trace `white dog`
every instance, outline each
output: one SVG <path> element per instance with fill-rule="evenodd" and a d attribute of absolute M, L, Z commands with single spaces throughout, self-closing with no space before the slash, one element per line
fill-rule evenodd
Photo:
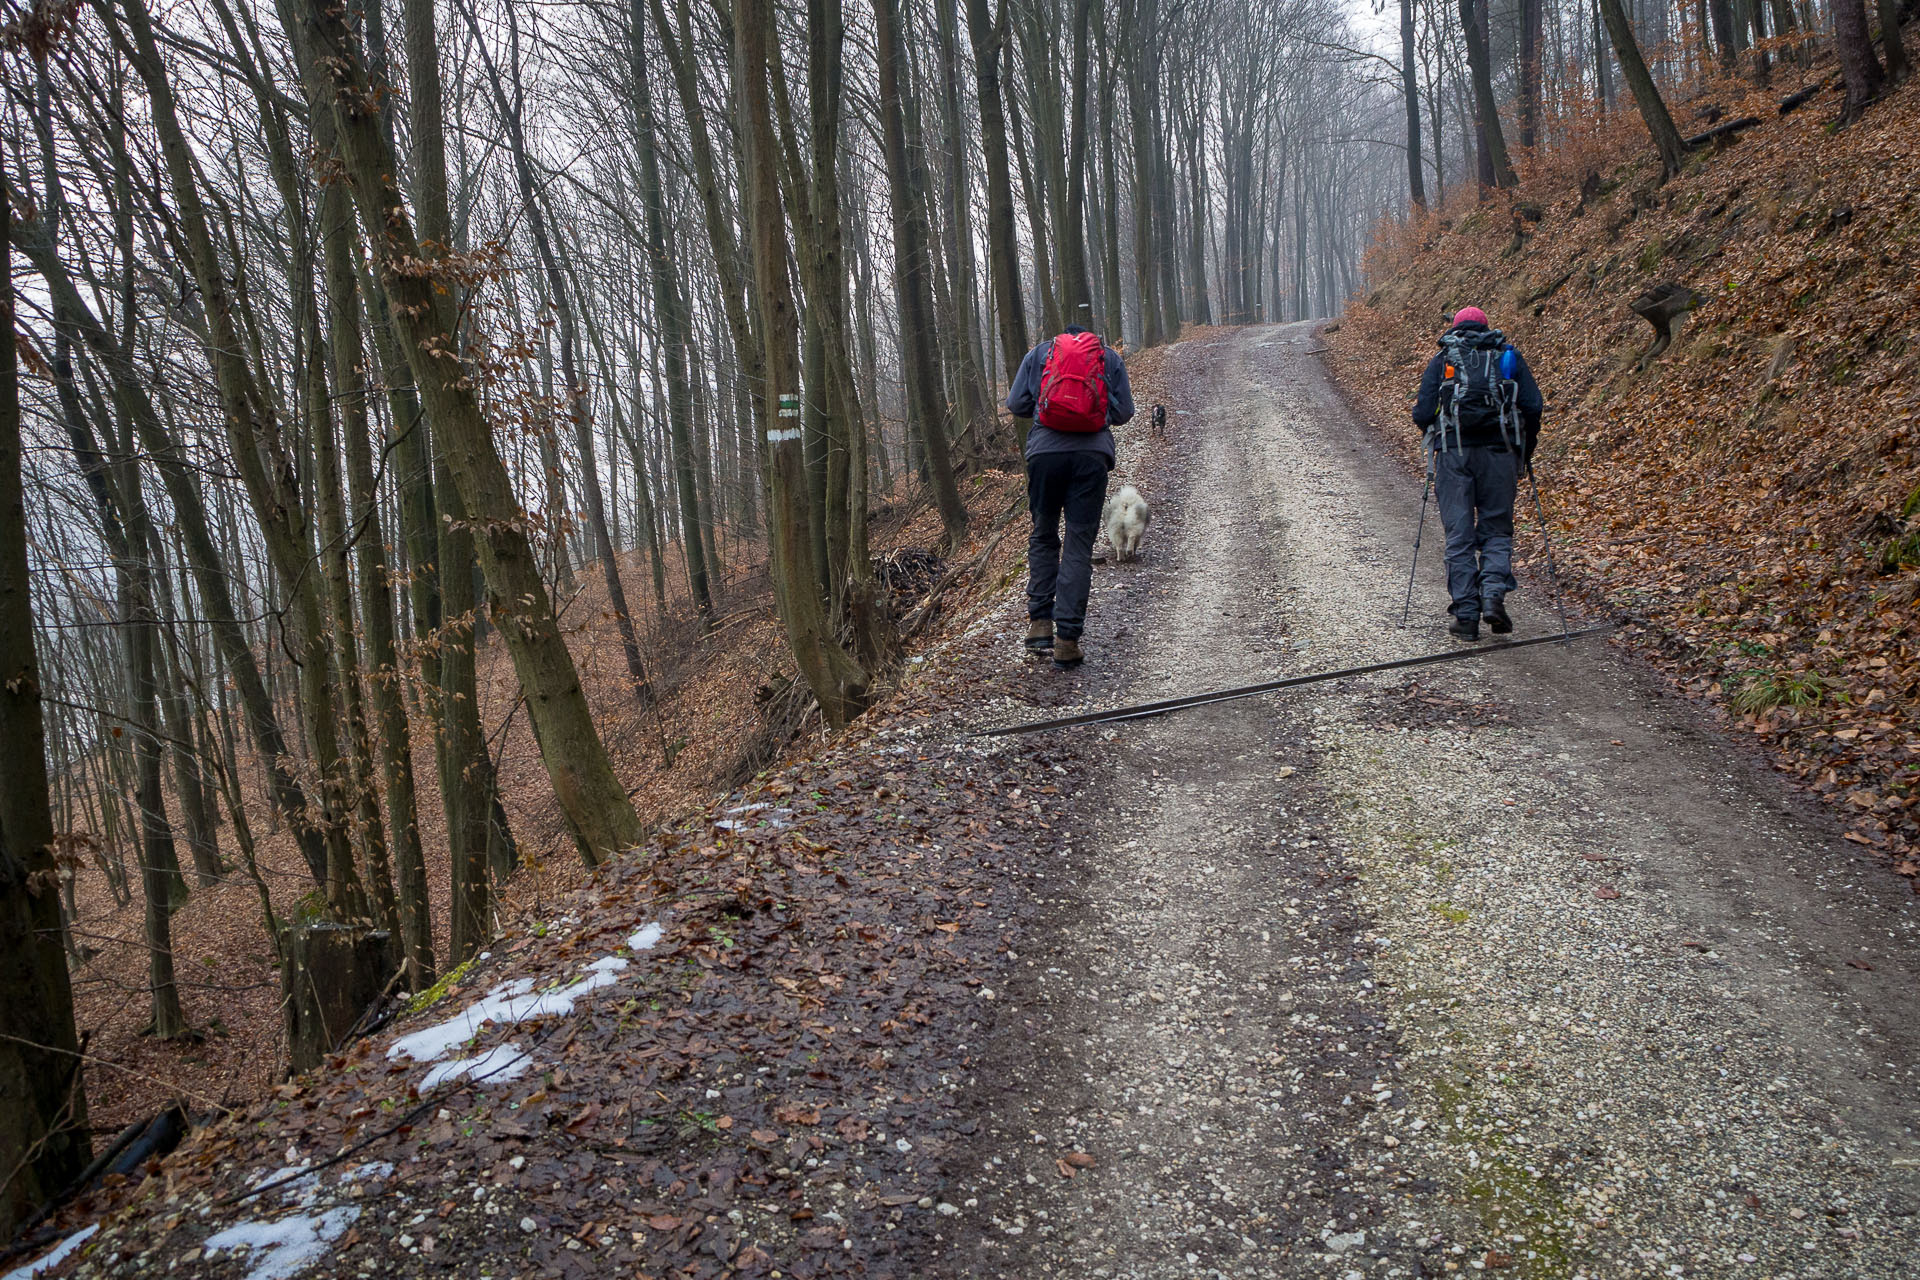
<path fill-rule="evenodd" d="M 1150 522 L 1151 514 L 1147 503 L 1132 485 L 1125 485 L 1106 502 L 1102 517 L 1102 523 L 1114 551 L 1116 562 L 1126 562 L 1135 559 L 1141 539 Z"/>

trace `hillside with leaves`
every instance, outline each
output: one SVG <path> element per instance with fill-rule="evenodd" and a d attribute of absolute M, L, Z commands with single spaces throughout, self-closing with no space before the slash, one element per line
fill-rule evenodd
<path fill-rule="evenodd" d="M 1913 344 L 1920 178 L 1912 163 L 1920 94 L 1911 83 L 1839 129 L 1837 76 L 1797 111 L 1780 111 L 1800 72 L 1784 63 L 1766 91 L 1723 81 L 1674 109 L 1704 131 L 1713 120 L 1760 117 L 1732 143 L 1694 153 L 1680 176 L 1666 183 L 1637 122 L 1619 119 L 1532 169 L 1517 188 L 1390 227 L 1369 257 L 1369 289 L 1330 338 L 1335 369 L 1414 468 L 1420 464 L 1406 409 L 1449 310 L 1479 304 L 1527 356 L 1548 399 L 1538 469 L 1561 568 L 1594 610 L 1626 614 L 1630 638 L 1664 664 L 1689 694 L 1710 701 L 1811 790 L 1841 808 L 1852 840 L 1885 852 L 1903 875 L 1914 876 L 1920 656 L 1913 625 L 1920 586 L 1920 350 Z M 1654 333 L 1629 307 L 1648 288 L 1671 282 L 1699 295 L 1670 348 L 1643 363 Z"/>

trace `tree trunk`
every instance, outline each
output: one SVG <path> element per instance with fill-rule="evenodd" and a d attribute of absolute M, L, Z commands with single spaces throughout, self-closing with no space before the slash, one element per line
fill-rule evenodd
<path fill-rule="evenodd" d="M 1671 178 L 1680 172 L 1685 150 L 1669 113 L 1646 64 L 1619 0 L 1597 0 L 1625 80 L 1661 157 L 1665 176 Z"/>
<path fill-rule="evenodd" d="M 1732 6 L 1729 0 L 1705 0 L 1704 8 L 1710 29 L 1718 67 L 1722 74 L 1730 74 L 1733 69 L 1735 53 Z"/>
<path fill-rule="evenodd" d="M 768 94 L 769 36 L 774 28 L 770 0 L 735 0 L 735 75 L 741 118 L 741 174 L 764 353 L 765 378 L 761 407 L 769 483 L 769 539 L 776 591 L 793 656 L 830 726 L 841 727 L 865 706 L 867 675 L 833 637 L 813 584 L 818 580 L 806 523 L 804 462 L 798 425 L 800 397 L 798 333 L 791 282 L 772 113 Z"/>
<path fill-rule="evenodd" d="M 1540 51 L 1543 16 L 1543 0 L 1519 0 L 1519 47 L 1518 52 L 1520 145 L 1529 151 L 1536 146 L 1541 86 Z"/>
<path fill-rule="evenodd" d="M 1839 61 L 1845 86 L 1845 100 L 1840 119 L 1844 123 L 1858 119 L 1868 104 L 1880 95 L 1885 83 L 1885 75 L 1875 55 L 1863 0 L 1832 0 L 1831 9 L 1834 32 L 1835 51 Z"/>
<path fill-rule="evenodd" d="M 292 469 L 279 446 L 273 416 L 245 361 L 227 269 L 219 260 L 195 172 L 195 160 L 182 127 L 144 0 L 128 0 L 115 11 L 124 16 L 133 44 L 121 46 L 148 89 L 156 131 L 208 329 L 207 353 L 214 372 L 231 455 L 252 505 L 272 564 L 287 591 L 309 745 L 322 785 L 322 828 L 327 840 L 327 901 L 341 918 L 357 918 L 365 909 L 364 892 L 353 862 L 344 811 L 348 777 L 336 734 L 328 628 L 303 530 L 294 523 L 302 508 Z"/>
<path fill-rule="evenodd" d="M 490 591 L 502 610 L 501 630 L 514 663 L 554 791 L 583 858 L 590 866 L 641 842 L 642 829 L 595 730 L 576 669 L 564 643 L 525 528 L 525 520 L 454 338 L 451 307 L 432 281 L 410 268 L 421 257 L 410 217 L 393 179 L 399 166 L 380 129 L 364 62 L 340 12 L 313 0 L 304 15 L 315 52 L 334 73 L 334 107 L 344 164 L 368 239 L 375 245 L 381 283 L 428 413 L 475 531 L 476 551 Z"/>
<path fill-rule="evenodd" d="M 40 697 L 41 687 L 31 613 L 16 351 L 9 341 L 0 352 L 0 740 L 9 745 L 0 756 L 0 989 L 8 993 L 0 1002 L 0 1167 L 9 1173 L 0 1183 L 0 1239 L 11 1238 L 19 1226 L 78 1175 L 89 1160 L 87 1112 L 62 931 Z M 0 323 L 10 335 L 15 327 L 9 252 L 5 287 L 0 289 Z"/>
<path fill-rule="evenodd" d="M 1592 35 L 1598 99 L 1603 112 L 1612 110 L 1613 96 L 1609 70 L 1608 45 L 1602 34 L 1601 0 L 1592 0 Z M 1781 3 L 1790 3 L 1790 0 L 1780 0 Z"/>
<path fill-rule="evenodd" d="M 1074 5 L 1072 59 L 1069 70 L 1069 111 L 1067 123 L 1067 160 L 1063 224 L 1054 229 L 1060 245 L 1060 272 L 1064 294 L 1061 301 L 1065 323 L 1091 326 L 1093 320 L 1084 226 L 1088 142 L 1087 133 L 1088 44 L 1091 34 L 1091 0 L 1069 0 Z"/>
<path fill-rule="evenodd" d="M 1117 62 L 1107 35 L 1105 11 L 1103 7 L 1097 11 L 1098 35 L 1100 44 L 1099 127 L 1102 208 L 1100 212 L 1102 250 L 1103 300 L 1101 325 L 1108 342 L 1117 348 L 1124 345 L 1124 309 L 1120 280 L 1118 197 L 1114 139 L 1118 131 L 1114 117 Z"/>
<path fill-rule="evenodd" d="M 687 357 L 691 328 L 668 238 L 669 232 L 656 146 L 656 126 L 644 42 L 644 27 L 640 0 L 633 0 L 630 24 L 630 74 L 634 89 L 641 186 L 654 318 L 666 366 L 667 414 L 683 544 L 693 598 L 703 626 L 711 624 L 713 607 L 704 543 L 700 534 L 695 488 L 691 431 L 692 396 Z"/>
<path fill-rule="evenodd" d="M 987 185 L 987 223 L 990 289 L 1001 356 L 1009 372 L 1017 368 L 1029 345 L 1027 318 L 1019 274 L 1019 251 L 999 66 L 1000 50 L 1005 38 L 1006 0 L 1002 0 L 997 16 L 990 20 L 986 0 L 966 0 L 969 38 L 973 54 Z"/>
<path fill-rule="evenodd" d="M 966 533 L 967 513 L 959 495 L 950 457 L 947 417 L 940 400 L 940 377 L 936 355 L 926 227 L 913 198 L 901 82 L 905 55 L 899 24 L 899 0 L 873 0 L 878 42 L 880 107 L 892 208 L 896 290 L 900 309 L 900 345 L 913 416 L 919 420 L 927 456 L 929 476 L 949 546 L 958 548 Z"/>
<path fill-rule="evenodd" d="M 1413 0 L 1400 0 L 1401 64 L 1401 78 L 1406 120 L 1407 154 L 1410 200 L 1415 207 L 1424 208 L 1427 203 L 1422 165 L 1419 91 L 1416 61 L 1416 35 Z"/>
<path fill-rule="evenodd" d="M 369 660 L 367 687 L 379 741 L 380 765 L 396 880 L 399 933 L 413 991 L 431 986 L 436 970 L 424 854 L 419 828 L 410 730 L 402 693 L 390 573 L 379 515 L 377 483 L 371 453 L 360 302 L 359 271 L 353 250 L 353 212 L 347 195 L 334 184 L 323 190 L 324 246 L 336 398 L 341 414 L 361 613 Z"/>
<path fill-rule="evenodd" d="M 1485 25 L 1487 0 L 1459 0 L 1475 108 L 1477 133 L 1482 156 L 1481 175 L 1483 184 L 1499 188 L 1512 187 L 1517 181 L 1508 156 L 1498 110 L 1491 83 L 1491 62 Z M 1603 0 L 1604 4 L 1618 0 Z"/>
<path fill-rule="evenodd" d="M 129 356 L 86 306 L 40 221 L 16 218 L 11 221 L 9 245 L 22 251 L 47 286 L 56 327 L 64 327 L 76 344 L 84 346 L 105 368 L 116 407 L 134 424 L 141 446 L 156 463 L 173 512 L 173 524 L 185 547 L 201 609 L 236 692 L 277 812 L 292 833 L 316 883 L 326 883 L 327 843 L 309 811 L 307 799 L 287 764 L 292 759 L 266 683 L 233 604 L 228 570 L 216 544 L 196 474 L 162 422 Z"/>
<path fill-rule="evenodd" d="M 307 424 L 317 466 L 314 494 L 322 576 L 327 588 L 335 687 L 339 695 L 346 746 L 348 793 L 363 861 L 373 920 L 386 930 L 398 932 L 398 909 L 375 781 L 354 618 L 350 548 L 340 450 L 330 407 L 348 394 L 340 382 L 330 386 L 326 368 L 332 347 L 315 324 L 308 341 L 309 358 L 302 375 L 308 384 Z M 320 199 L 323 236 L 329 233 L 325 221 L 341 213 L 338 184 Z M 337 375 L 340 361 L 348 362 L 348 377 L 357 377 L 358 353 L 344 352 L 333 363 Z"/>
<path fill-rule="evenodd" d="M 1900 0 L 1878 0 L 1878 13 L 1881 24 L 1881 39 L 1885 62 L 1886 81 L 1890 84 L 1899 84 L 1907 78 L 1911 70 L 1911 65 L 1902 40 L 1901 27 L 1906 5 Z"/>
<path fill-rule="evenodd" d="M 1059 300 L 1048 242 L 1045 189 L 1037 176 L 1037 167 L 1031 163 L 1020 118 L 1017 93 L 1004 98 L 1009 117 L 1013 153 L 1021 178 L 1022 196 L 1027 215 L 1035 267 L 1035 285 L 1041 311 L 1041 327 L 1047 335 L 1058 334 L 1062 328 Z M 1002 41 L 1003 82 L 1013 80 L 1013 65 L 1011 43 Z"/>
<path fill-rule="evenodd" d="M 579 459 L 579 477 L 584 494 L 589 536 L 601 565 L 602 576 L 635 696 L 645 702 L 650 696 L 650 688 L 619 571 L 619 559 L 609 531 L 604 494 L 599 473 L 589 385 L 577 367 L 579 332 L 577 309 L 555 254 L 543 199 L 532 168 L 520 113 L 509 99 L 473 10 L 466 8 L 467 17 L 508 143 L 528 228 L 544 273 L 547 290 L 558 322 L 561 375 Z M 509 71 L 517 100 L 521 93 L 518 48 L 518 27 L 509 5 Z"/>

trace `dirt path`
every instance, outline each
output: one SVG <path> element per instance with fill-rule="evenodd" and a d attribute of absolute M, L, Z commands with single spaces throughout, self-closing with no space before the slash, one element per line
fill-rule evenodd
<path fill-rule="evenodd" d="M 950 1274 L 1017 1277 L 1424 1276 L 1483 1270 L 1529 1276 L 1896 1277 L 1920 1254 L 1920 1137 L 1916 1137 L 1915 899 L 1748 757 L 1605 644 L 1586 642 L 1265 699 L 1077 735 L 1098 759 L 1090 786 L 1052 804 L 1069 836 L 1038 884 L 1045 925 L 1027 941 L 967 1096 L 982 1123 L 969 1171 L 945 1190 Z M 1167 472 L 1136 477 L 1156 507 L 1143 564 L 1097 569 L 1086 666 L 1068 703 L 1114 704 L 1444 648 L 1438 555 L 1423 567 L 1411 631 L 1397 627 L 1418 493 L 1338 401 L 1303 326 L 1243 331 L 1175 353 L 1187 415 Z M 1542 583 L 1514 599 L 1522 636 L 1549 625 Z"/>

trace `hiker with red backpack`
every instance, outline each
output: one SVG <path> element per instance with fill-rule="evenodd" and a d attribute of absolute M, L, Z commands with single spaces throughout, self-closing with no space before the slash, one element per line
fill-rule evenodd
<path fill-rule="evenodd" d="M 1084 660 L 1080 645 L 1091 581 L 1092 549 L 1098 530 L 1109 475 L 1117 457 L 1110 426 L 1129 422 L 1135 413 L 1124 358 L 1087 329 L 1070 325 L 1064 333 L 1033 348 L 1022 360 L 1005 405 L 1014 416 L 1034 418 L 1025 446 L 1031 528 L 1029 547 L 1029 626 L 1025 644 L 1030 653 L 1051 655 L 1055 668 L 1072 669 Z"/>
<path fill-rule="evenodd" d="M 1489 322 L 1484 310 L 1469 306 L 1456 312 L 1423 376 L 1411 419 L 1424 430 L 1430 485 L 1439 506 L 1446 537 L 1445 558 L 1452 619 L 1448 631 L 1459 640 L 1477 640 L 1483 617 L 1496 635 L 1512 632 L 1512 621 L 1504 601 L 1518 586 L 1512 571 L 1513 517 L 1519 473 L 1530 470 L 1544 405 L 1542 395 L 1524 359 Z"/>

